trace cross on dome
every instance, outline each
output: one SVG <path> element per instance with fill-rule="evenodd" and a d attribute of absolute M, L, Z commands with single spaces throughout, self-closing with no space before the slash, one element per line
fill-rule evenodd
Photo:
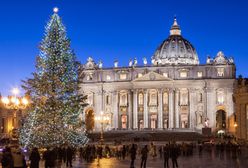
<path fill-rule="evenodd" d="M 181 30 L 177 22 L 176 16 L 175 15 L 173 24 L 170 30 L 170 35 L 181 35 Z"/>

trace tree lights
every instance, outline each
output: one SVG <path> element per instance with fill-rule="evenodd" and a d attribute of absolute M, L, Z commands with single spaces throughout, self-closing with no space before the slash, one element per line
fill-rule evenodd
<path fill-rule="evenodd" d="M 54 13 L 47 25 L 45 31 L 45 36 L 40 45 L 40 53 L 36 60 L 36 70 L 33 74 L 33 78 L 24 81 L 23 87 L 31 97 L 32 101 L 31 107 L 25 120 L 25 123 L 21 130 L 20 142 L 23 146 L 32 147 L 52 147 L 65 144 L 74 145 L 83 145 L 89 140 L 85 135 L 85 131 L 83 123 L 79 117 L 85 105 L 84 101 L 86 97 L 78 94 L 78 75 L 79 65 L 73 52 L 70 47 L 70 41 L 66 35 L 66 31 L 61 19 L 57 13 L 59 9 L 54 9 Z"/>

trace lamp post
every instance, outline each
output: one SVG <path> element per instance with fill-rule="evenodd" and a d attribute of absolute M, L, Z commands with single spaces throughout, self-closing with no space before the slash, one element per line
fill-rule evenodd
<path fill-rule="evenodd" d="M 27 98 L 25 97 L 16 96 L 19 94 L 19 90 L 18 88 L 14 88 L 12 91 L 12 93 L 13 95 L 5 97 L 2 97 L 1 100 L 2 103 L 6 109 L 13 110 L 13 116 L 12 131 L 17 128 L 17 111 L 20 110 L 25 109 L 29 104 L 29 102 Z"/>
<path fill-rule="evenodd" d="M 103 145 L 104 140 L 103 135 L 104 129 L 103 128 L 104 124 L 108 124 L 110 120 L 109 116 L 106 116 L 103 112 L 102 110 L 100 114 L 100 115 L 95 117 L 95 121 L 99 122 L 101 125 L 100 140 L 100 144 Z"/>

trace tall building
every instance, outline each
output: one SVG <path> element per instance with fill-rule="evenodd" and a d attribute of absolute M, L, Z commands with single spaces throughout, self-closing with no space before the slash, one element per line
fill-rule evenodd
<path fill-rule="evenodd" d="M 114 66 L 110 68 L 103 68 L 103 62 L 96 63 L 90 56 L 82 67 L 80 76 L 81 80 L 80 87 L 80 92 L 88 96 L 88 105 L 85 109 L 85 121 L 88 129 L 96 130 L 100 129 L 100 124 L 94 122 L 94 116 L 99 115 L 101 111 L 111 119 L 105 129 L 113 129 L 120 130 L 125 129 L 132 130 L 155 129 L 185 129 L 200 130 L 203 126 L 211 127 L 213 131 L 223 130 L 230 132 L 234 131 L 233 123 L 234 121 L 234 109 L 232 97 L 235 78 L 235 65 L 232 58 L 227 58 L 220 50 L 214 58 L 207 57 L 205 64 L 200 64 L 197 53 L 193 45 L 181 35 L 181 30 L 175 18 L 171 28 L 169 37 L 161 43 L 151 58 L 151 65 L 145 57 L 143 60 L 143 65 L 139 64 L 137 59 L 129 60 L 129 64 L 126 68 L 118 66 L 118 61 L 114 61 Z"/>
<path fill-rule="evenodd" d="M 237 138 L 241 139 L 245 139 L 248 140 L 248 79 L 242 78 L 238 78 L 236 82 L 235 91 L 234 89 L 234 94 L 233 99 L 234 97 L 235 116 L 235 122 L 236 130 L 235 134 Z"/>

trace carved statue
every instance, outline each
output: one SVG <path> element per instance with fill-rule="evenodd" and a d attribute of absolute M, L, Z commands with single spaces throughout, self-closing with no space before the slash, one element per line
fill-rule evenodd
<path fill-rule="evenodd" d="M 202 112 L 197 111 L 196 114 L 196 125 L 198 126 L 202 124 Z"/>
<path fill-rule="evenodd" d="M 151 62 L 154 66 L 155 63 L 155 59 L 153 58 L 152 57 Z"/>
<path fill-rule="evenodd" d="M 207 117 L 205 120 L 205 126 L 204 124 L 205 128 L 209 128 L 209 119 Z"/>
<path fill-rule="evenodd" d="M 228 61 L 229 61 L 230 64 L 233 64 L 234 62 L 233 58 L 231 56 Z"/>
<path fill-rule="evenodd" d="M 129 66 L 130 68 L 133 64 L 133 62 L 131 58 L 129 61 Z"/>
<path fill-rule="evenodd" d="M 206 63 L 209 64 L 211 64 L 211 59 L 209 55 L 207 58 L 207 59 Z"/>
<path fill-rule="evenodd" d="M 118 60 L 115 60 L 114 63 L 114 67 L 117 68 L 118 66 Z"/>
<path fill-rule="evenodd" d="M 143 62 L 146 67 L 147 63 L 147 60 L 144 56 L 143 61 Z"/>
<path fill-rule="evenodd" d="M 137 66 L 138 62 L 136 57 L 134 60 L 134 61 L 133 65 L 136 66 Z"/>
<path fill-rule="evenodd" d="M 101 69 L 103 66 L 103 62 L 100 60 L 98 64 L 98 67 Z"/>

